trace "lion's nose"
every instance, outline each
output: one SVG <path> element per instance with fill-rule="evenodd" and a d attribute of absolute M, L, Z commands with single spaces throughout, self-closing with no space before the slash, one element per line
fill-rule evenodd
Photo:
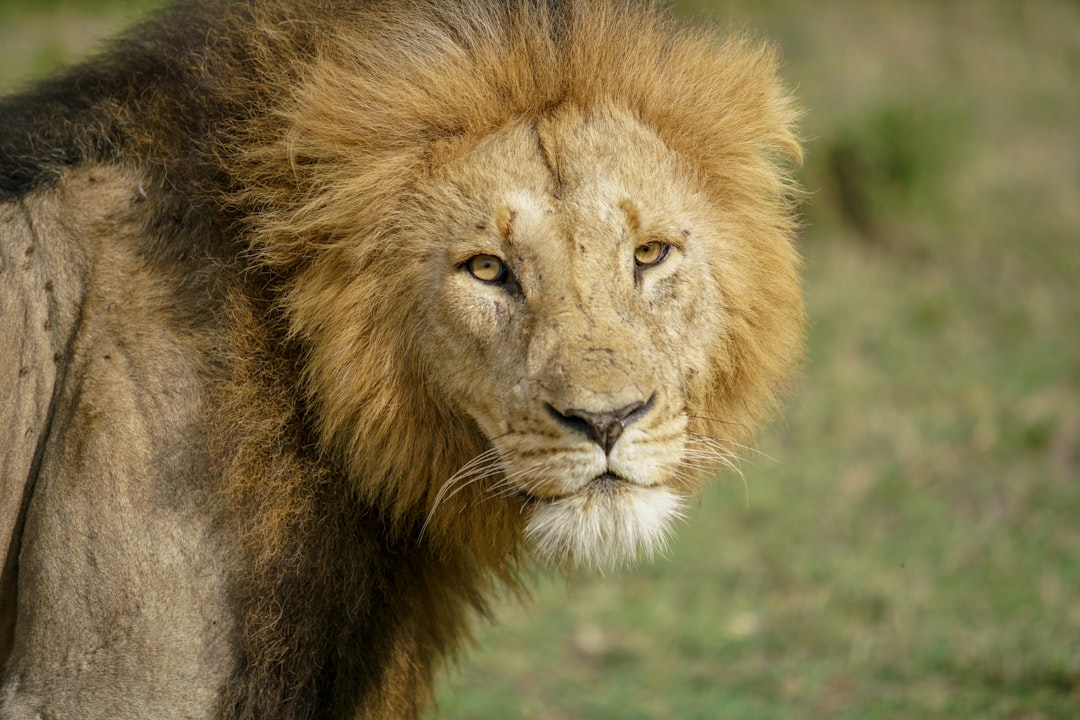
<path fill-rule="evenodd" d="M 597 412 L 573 408 L 559 410 L 549 403 L 545 404 L 551 416 L 563 426 L 586 435 L 608 454 L 621 435 L 625 427 L 647 413 L 653 404 L 655 394 L 644 402 L 636 402 L 614 410 Z"/>

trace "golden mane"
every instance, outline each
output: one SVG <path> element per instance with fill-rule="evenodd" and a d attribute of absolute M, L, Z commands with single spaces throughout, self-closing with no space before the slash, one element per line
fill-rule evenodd
<path fill-rule="evenodd" d="M 242 131 L 237 150 L 240 192 L 231 199 L 247 219 L 257 259 L 283 276 L 282 310 L 290 337 L 304 349 L 303 399 L 312 406 L 320 443 L 343 460 L 361 496 L 387 509 L 403 527 L 429 508 L 441 480 L 449 477 L 485 446 L 478 432 L 462 435 L 472 424 L 425 393 L 423 368 L 414 366 L 408 331 L 418 301 L 415 259 L 427 251 L 423 239 L 441 233 L 414 209 L 417 180 L 494 130 L 521 119 L 537 120 L 569 106 L 585 113 L 622 107 L 655 131 L 702 178 L 722 222 L 741 229 L 753 246 L 739 249 L 743 256 L 714 258 L 732 301 L 731 336 L 693 399 L 700 434 L 744 441 L 770 408 L 802 341 L 794 255 L 788 239 L 793 231 L 791 165 L 801 160 L 792 98 L 776 81 L 778 55 L 769 44 L 745 35 L 722 37 L 713 30 L 681 25 L 652 3 L 572 2 L 557 10 L 550 3 L 390 3 L 321 41 L 312 59 L 282 57 L 284 45 L 275 25 L 267 31 L 264 61 L 276 68 L 295 62 L 301 77 L 278 89 L 282 105 Z M 500 556 L 506 534 L 491 527 L 493 512 L 464 492 L 451 512 L 452 528 L 432 527 L 431 536 L 441 542 L 483 538 L 493 546 L 472 551 Z M 760 283 L 779 272 L 789 276 Z M 779 296 L 760 295 L 772 287 Z"/>

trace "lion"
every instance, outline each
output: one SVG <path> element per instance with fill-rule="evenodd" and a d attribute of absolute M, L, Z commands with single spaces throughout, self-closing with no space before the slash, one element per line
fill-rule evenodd
<path fill-rule="evenodd" d="M 161 12 L 89 61 L 0 102 L 0 461 L 3 574 L 0 583 L 0 716 L 7 718 L 416 718 L 428 711 L 435 676 L 501 587 L 519 588 L 525 567 L 616 569 L 662 551 L 672 525 L 704 480 L 732 463 L 793 382 L 804 340 L 797 229 L 798 107 L 778 76 L 778 52 L 767 42 L 676 21 L 655 4 L 603 0 L 353 0 L 188 2 Z"/>

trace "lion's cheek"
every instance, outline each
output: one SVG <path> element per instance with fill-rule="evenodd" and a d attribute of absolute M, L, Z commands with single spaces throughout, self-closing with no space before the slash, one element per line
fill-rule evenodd
<path fill-rule="evenodd" d="M 450 397 L 458 406 L 471 410 L 493 411 L 491 399 L 509 395 L 514 374 L 508 364 L 513 363 L 510 310 L 502 299 L 467 293 L 455 279 L 447 283 L 437 303 L 426 313 L 420 346 L 428 373 L 443 394 Z"/>

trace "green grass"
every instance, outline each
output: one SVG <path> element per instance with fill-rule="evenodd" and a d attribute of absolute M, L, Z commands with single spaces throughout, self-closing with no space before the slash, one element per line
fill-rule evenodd
<path fill-rule="evenodd" d="M 807 295 L 813 325 L 803 387 L 784 415 L 746 459 L 746 478 L 723 477 L 706 492 L 665 560 L 619 577 L 539 577 L 531 603 L 508 601 L 443 683 L 439 704 L 443 717 L 469 719 L 671 718 L 810 719 L 950 718 L 1051 719 L 1080 717 L 1080 135 L 1080 5 L 1053 0 L 913 2 L 734 0 L 729 5 L 683 2 L 681 9 L 760 29 L 785 48 L 785 73 L 807 105 L 806 219 Z M 91 40 L 137 12 L 137 6 L 96 3 L 92 14 L 58 2 L 39 12 L 8 0 L 0 3 L 0 88 L 42 72 L 86 50 Z"/>
<path fill-rule="evenodd" d="M 14 89 L 87 55 L 111 35 L 137 19 L 158 4 L 147 0 L 0 0 L 0 92 Z"/>

